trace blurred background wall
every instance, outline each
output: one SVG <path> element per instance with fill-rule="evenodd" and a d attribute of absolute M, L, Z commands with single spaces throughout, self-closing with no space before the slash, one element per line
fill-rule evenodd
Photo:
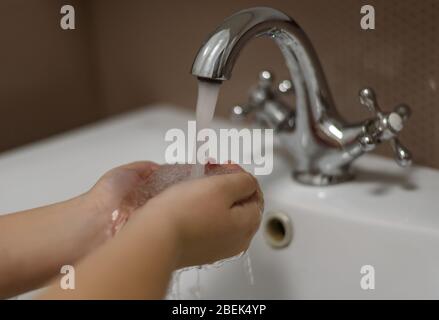
<path fill-rule="evenodd" d="M 308 34 L 320 57 L 336 102 L 343 116 L 352 121 L 360 120 L 370 115 L 358 103 L 358 90 L 364 86 L 371 86 L 376 89 L 382 109 L 391 110 L 399 101 L 408 103 L 414 112 L 401 138 L 414 154 L 416 163 L 439 168 L 439 0 L 334 0 L 223 0 L 219 1 L 195 0 L 180 1 L 172 0 L 82 0 L 59 1 L 55 0 L 0 0 L 0 150 L 5 150 L 27 143 L 109 116 L 154 103 L 165 102 L 194 110 L 197 91 L 196 81 L 189 73 L 194 56 L 205 37 L 227 16 L 238 10 L 251 6 L 264 5 L 281 9 L 296 19 Z M 255 39 L 244 51 L 237 63 L 232 80 L 224 84 L 220 95 L 218 114 L 225 117 L 233 104 L 246 101 L 248 89 L 257 80 L 258 72 L 263 69 L 273 70 L 279 79 L 287 76 L 282 57 L 275 45 L 268 39 Z M 72 4 L 76 11 L 76 30 L 64 31 L 59 27 L 60 9 L 63 4 Z M 374 5 L 376 12 L 376 30 L 363 31 L 360 27 L 360 7 L 365 4 Z M 389 145 L 384 145 L 376 151 L 387 156 L 391 154 Z"/>
<path fill-rule="evenodd" d="M 90 14 L 81 1 L 72 1 L 77 11 L 77 30 L 70 32 L 64 31 L 59 27 L 61 1 L 40 0 L 36 1 L 14 0 L 0 0 L 0 150 L 6 150 L 95 120 L 104 115 L 102 107 L 97 101 L 97 82 L 89 30 Z"/>

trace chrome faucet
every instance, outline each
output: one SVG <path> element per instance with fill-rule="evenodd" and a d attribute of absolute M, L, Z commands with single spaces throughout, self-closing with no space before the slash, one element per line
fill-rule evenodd
<path fill-rule="evenodd" d="M 235 62 L 246 43 L 255 37 L 268 36 L 278 44 L 285 59 L 292 81 L 282 81 L 278 89 L 273 89 L 272 76 L 268 71 L 261 72 L 259 85 L 251 92 L 249 102 L 246 106 L 233 108 L 235 114 L 244 115 L 255 114 L 255 118 L 273 128 L 278 134 L 287 149 L 295 159 L 294 178 L 300 182 L 311 185 L 328 185 L 345 181 L 353 177 L 350 166 L 353 161 L 363 154 L 372 150 L 381 142 L 389 140 L 395 152 L 398 164 L 406 166 L 411 164 L 411 156 L 408 150 L 400 144 L 397 137 L 410 113 L 410 109 L 405 105 L 399 105 L 390 113 L 383 112 L 379 107 L 373 89 L 367 88 L 360 91 L 360 102 L 374 113 L 374 117 L 363 122 L 355 124 L 349 124 L 339 115 L 335 106 L 319 61 L 310 41 L 299 25 L 287 15 L 274 9 L 265 7 L 256 7 L 237 12 L 225 20 L 208 38 L 199 50 L 192 67 L 192 74 L 203 80 L 212 81 L 222 81 L 230 79 Z M 293 92 L 296 98 L 295 110 L 281 101 L 279 92 Z"/>

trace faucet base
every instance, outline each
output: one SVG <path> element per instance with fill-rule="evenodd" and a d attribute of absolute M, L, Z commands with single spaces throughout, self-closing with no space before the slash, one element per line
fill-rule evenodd
<path fill-rule="evenodd" d="M 307 185 L 314 186 L 325 186 L 332 185 L 348 181 L 353 179 L 354 175 L 347 171 L 341 174 L 337 175 L 329 175 L 321 173 L 306 172 L 294 171 L 293 174 L 293 178 L 300 183 Z"/>

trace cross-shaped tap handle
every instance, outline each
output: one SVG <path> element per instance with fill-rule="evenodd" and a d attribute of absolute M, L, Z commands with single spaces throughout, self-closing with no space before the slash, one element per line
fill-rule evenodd
<path fill-rule="evenodd" d="M 379 141 L 389 140 L 393 150 L 394 150 L 396 162 L 401 166 L 409 166 L 412 161 L 412 156 L 408 149 L 399 142 L 398 136 L 399 132 L 403 129 L 404 123 L 409 117 L 411 113 L 410 108 L 404 104 L 397 105 L 392 112 L 388 113 L 384 112 L 379 105 L 374 90 L 370 88 L 364 88 L 359 92 L 360 103 L 368 108 L 368 110 L 375 114 L 377 119 L 373 121 L 368 133 Z"/>

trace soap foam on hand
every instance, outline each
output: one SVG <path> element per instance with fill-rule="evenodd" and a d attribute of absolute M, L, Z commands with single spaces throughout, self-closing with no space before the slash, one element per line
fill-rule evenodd
<path fill-rule="evenodd" d="M 188 180 L 193 179 L 193 169 L 194 165 L 186 164 L 176 164 L 174 165 L 162 165 L 149 176 L 133 191 L 125 197 L 120 206 L 117 221 L 117 225 L 116 229 L 119 230 L 128 219 L 132 212 L 145 204 L 150 199 L 174 184 L 177 183 Z M 233 164 L 209 164 L 209 163 L 204 166 L 204 176 L 209 176 L 242 172 L 243 170 L 239 165 Z M 259 202 L 259 206 L 262 213 L 263 209 L 263 196 L 259 188 L 249 201 L 255 199 Z"/>

